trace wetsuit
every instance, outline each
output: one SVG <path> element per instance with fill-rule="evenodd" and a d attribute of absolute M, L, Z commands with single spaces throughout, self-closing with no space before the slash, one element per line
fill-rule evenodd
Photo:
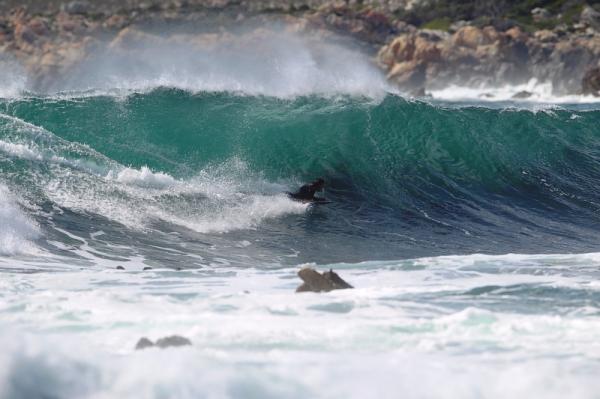
<path fill-rule="evenodd" d="M 298 200 L 312 200 L 316 197 L 314 197 L 315 193 L 318 190 L 314 186 L 310 184 L 306 184 L 306 185 L 301 186 L 299 190 L 295 193 L 288 193 L 291 198 Z"/>

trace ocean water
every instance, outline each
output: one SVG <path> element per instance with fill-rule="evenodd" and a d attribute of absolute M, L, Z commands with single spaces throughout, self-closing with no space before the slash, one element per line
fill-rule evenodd
<path fill-rule="evenodd" d="M 319 76 L 318 82 L 296 80 L 289 85 L 228 71 L 207 87 L 201 78 L 178 85 L 177 70 L 132 81 L 131 71 L 98 88 L 73 85 L 60 92 L 27 92 L 26 79 L 7 79 L 0 101 L 0 397 L 5 398 L 459 398 L 600 398 L 600 344 L 600 106 L 586 101 L 552 105 L 552 100 L 527 102 L 442 99 L 409 100 L 389 89 L 375 71 L 341 70 L 306 51 L 297 76 Z M 335 270 L 356 289 L 320 294 L 296 294 L 298 269 L 304 265 Z M 312 206 L 292 201 L 283 193 L 317 177 L 325 178 L 328 206 Z M 133 350 L 139 337 L 154 339 L 173 334 L 188 337 L 194 345 L 182 348 Z M 186 66 L 181 75 L 195 73 Z"/>

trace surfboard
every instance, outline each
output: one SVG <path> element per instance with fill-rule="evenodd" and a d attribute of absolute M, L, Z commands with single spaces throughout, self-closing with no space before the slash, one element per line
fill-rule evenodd
<path fill-rule="evenodd" d="M 292 198 L 292 200 L 303 203 L 319 205 L 323 205 L 332 203 L 333 202 L 324 198 L 315 198 L 310 200 L 296 199 Z"/>

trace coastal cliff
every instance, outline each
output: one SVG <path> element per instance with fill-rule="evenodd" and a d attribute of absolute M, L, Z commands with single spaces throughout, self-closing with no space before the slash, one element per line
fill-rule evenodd
<path fill-rule="evenodd" d="M 412 0 L 364 1 L 235 1 L 231 0 L 115 1 L 93 2 L 79 0 L 68 2 L 5 1 L 0 6 L 0 65 L 4 68 L 17 65 L 25 71 L 32 90 L 45 90 L 55 78 L 70 73 L 72 69 L 106 47 L 126 51 L 128 44 L 139 39 L 166 44 L 182 41 L 206 45 L 234 40 L 228 32 L 234 27 L 246 24 L 258 27 L 272 23 L 282 24 L 289 30 L 324 37 L 332 35 L 351 38 L 361 46 L 385 72 L 389 80 L 405 92 L 419 96 L 452 84 L 466 86 L 498 86 L 506 83 L 519 84 L 533 79 L 551 83 L 554 91 L 560 94 L 599 94 L 600 30 L 600 13 L 591 5 L 561 1 L 549 2 L 548 8 L 520 5 L 518 9 L 502 2 L 491 3 L 481 9 L 479 3 L 467 4 L 454 9 L 443 1 Z"/>

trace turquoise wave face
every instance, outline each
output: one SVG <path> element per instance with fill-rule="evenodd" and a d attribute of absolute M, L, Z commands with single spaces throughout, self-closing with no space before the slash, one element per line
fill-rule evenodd
<path fill-rule="evenodd" d="M 7 101 L 0 106 L 0 170 L 8 187 L 20 187 L 34 203 L 50 202 L 81 215 L 98 215 L 132 228 L 166 222 L 206 234 L 251 230 L 249 235 L 275 241 L 284 248 L 298 241 L 298 230 L 302 230 L 300 245 L 309 260 L 314 253 L 331 257 L 330 261 L 367 259 L 366 254 L 376 250 L 382 258 L 480 252 L 544 252 L 593 250 L 598 244 L 595 232 L 599 209 L 600 111 L 555 110 L 539 111 L 470 107 L 458 108 L 407 101 L 391 94 L 381 101 L 352 97 L 301 97 L 291 100 L 220 93 L 193 94 L 179 90 L 161 89 L 125 97 L 35 98 Z M 326 196 L 334 202 L 325 209 L 307 211 L 282 202 L 275 211 L 267 208 L 279 194 L 319 175 L 327 180 Z M 137 216 L 127 206 L 150 205 L 148 212 Z M 90 193 L 96 206 L 87 205 L 84 193 Z M 342 242 L 329 247 L 319 237 Z M 112 214 L 128 214 L 131 219 Z"/>

